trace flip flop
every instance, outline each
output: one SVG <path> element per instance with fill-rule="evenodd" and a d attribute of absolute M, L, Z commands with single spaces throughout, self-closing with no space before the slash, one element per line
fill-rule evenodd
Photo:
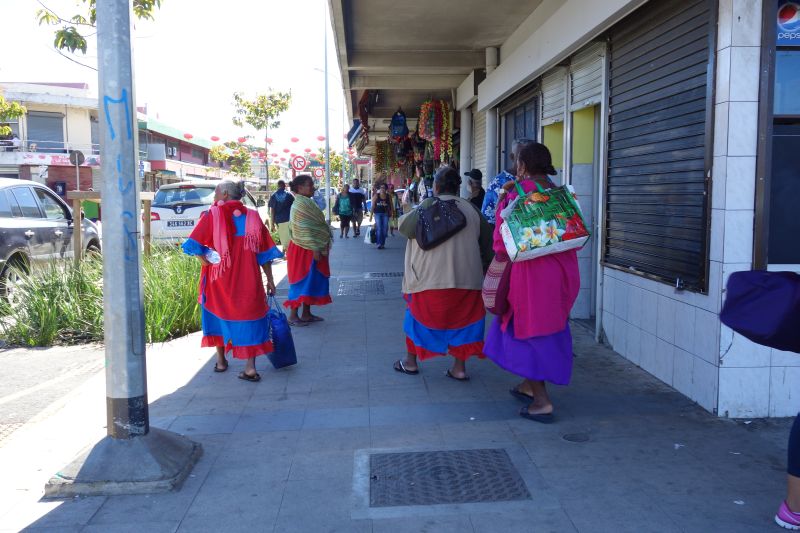
<path fill-rule="evenodd" d="M 261 375 L 257 373 L 253 375 L 246 374 L 243 370 L 238 376 L 239 379 L 252 382 L 257 382 L 261 380 Z"/>
<path fill-rule="evenodd" d="M 526 406 L 519 411 L 519 415 L 524 418 L 541 423 L 546 424 L 551 424 L 554 420 L 554 416 L 552 413 L 546 414 L 532 414 L 528 412 L 528 407 Z"/>
<path fill-rule="evenodd" d="M 288 324 L 293 327 L 305 327 L 309 325 L 309 322 L 308 322 L 301 320 L 294 321 L 289 319 Z"/>
<path fill-rule="evenodd" d="M 224 367 L 219 367 L 216 362 L 214 366 L 214 372 L 217 373 L 221 373 L 227 371 L 229 365 L 226 363 Z"/>
<path fill-rule="evenodd" d="M 312 315 L 310 319 L 306 320 L 300 320 L 306 323 L 319 322 L 324 321 L 325 319 L 321 317 L 314 315 Z"/>
<path fill-rule="evenodd" d="M 406 374 L 411 375 L 415 375 L 419 374 L 419 370 L 409 370 L 404 367 L 402 360 L 398 359 L 395 363 L 393 367 L 396 371 Z"/>
<path fill-rule="evenodd" d="M 520 391 L 517 386 L 513 388 L 511 390 L 510 388 L 509 393 L 516 398 L 522 401 L 529 403 L 529 404 L 534 401 L 534 397 L 526 393 Z"/>
<path fill-rule="evenodd" d="M 449 369 L 448 371 L 447 369 L 446 376 L 457 381 L 466 382 L 466 381 L 470 381 L 470 377 L 469 376 L 465 376 L 462 378 L 460 378 L 451 373 Z"/>

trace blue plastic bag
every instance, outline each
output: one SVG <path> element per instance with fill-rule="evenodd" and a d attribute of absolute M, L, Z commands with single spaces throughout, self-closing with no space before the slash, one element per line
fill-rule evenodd
<path fill-rule="evenodd" d="M 278 369 L 296 364 L 297 360 L 295 348 L 288 319 L 278 303 L 274 295 L 268 296 L 268 305 L 269 307 L 268 316 L 270 327 L 270 338 L 273 345 L 274 351 L 267 355 L 274 368 Z"/>

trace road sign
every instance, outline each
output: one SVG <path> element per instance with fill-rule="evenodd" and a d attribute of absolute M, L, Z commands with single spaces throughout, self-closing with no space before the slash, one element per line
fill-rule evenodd
<path fill-rule="evenodd" d="M 83 153 L 79 151 L 75 150 L 69 150 L 69 159 L 71 164 L 77 166 L 82 165 L 85 161 L 85 157 Z"/>
<path fill-rule="evenodd" d="M 308 162 L 304 157 L 298 155 L 291 159 L 291 164 L 292 168 L 296 171 L 302 171 L 306 169 Z"/>
<path fill-rule="evenodd" d="M 313 171 L 313 176 L 316 178 L 321 178 L 323 177 L 325 173 L 323 168 L 315 168 Z"/>

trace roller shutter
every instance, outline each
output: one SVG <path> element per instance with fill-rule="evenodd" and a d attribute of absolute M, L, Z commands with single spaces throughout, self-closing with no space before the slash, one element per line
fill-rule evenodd
<path fill-rule="evenodd" d="M 603 77 L 604 59 L 606 51 L 606 42 L 597 42 L 591 44 L 576 54 L 572 59 L 570 66 L 570 111 L 576 111 L 583 108 L 593 106 L 601 102 Z"/>
<path fill-rule="evenodd" d="M 608 171 L 604 252 L 604 264 L 663 280 L 679 288 L 702 292 L 706 290 L 708 265 L 707 240 L 709 221 L 708 179 L 711 164 L 713 63 L 710 43 L 714 42 L 713 2 L 706 0 L 664 0 L 647 4 L 611 29 L 610 38 Z"/>
<path fill-rule="evenodd" d="M 544 126 L 563 121 L 564 117 L 566 102 L 566 68 L 562 67 L 557 67 L 543 76 L 541 85 L 542 89 L 541 126 Z"/>
<path fill-rule="evenodd" d="M 473 147 L 474 153 L 473 162 L 474 168 L 480 169 L 486 179 L 487 176 L 486 161 L 486 111 L 478 112 L 474 110 L 473 119 Z"/>

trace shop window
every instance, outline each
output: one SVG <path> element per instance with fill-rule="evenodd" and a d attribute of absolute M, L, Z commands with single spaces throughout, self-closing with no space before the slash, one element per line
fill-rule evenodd
<path fill-rule="evenodd" d="M 64 135 L 64 115 L 60 113 L 33 111 L 27 113 L 27 138 L 31 151 L 44 152 L 65 152 Z M 32 148 L 35 144 L 35 150 Z"/>
<path fill-rule="evenodd" d="M 204 160 L 204 154 L 203 150 L 195 148 L 192 148 L 191 153 L 193 158 L 202 161 Z"/>
<path fill-rule="evenodd" d="M 100 142 L 99 122 L 97 116 L 90 116 L 90 124 L 91 132 L 90 130 L 92 150 L 92 154 L 99 155 Z"/>
<path fill-rule="evenodd" d="M 800 116 L 800 81 L 800 50 L 795 49 L 793 50 L 777 50 L 775 58 L 776 62 L 775 71 L 774 114 L 778 116 L 783 115 L 789 115 Z"/>
<path fill-rule="evenodd" d="M 503 160 L 506 169 L 513 169 L 514 166 L 510 158 L 511 150 L 514 141 L 522 139 L 536 139 L 538 127 L 538 98 L 534 98 L 528 102 L 517 107 L 506 113 L 504 116 L 505 127 L 503 147 Z"/>

